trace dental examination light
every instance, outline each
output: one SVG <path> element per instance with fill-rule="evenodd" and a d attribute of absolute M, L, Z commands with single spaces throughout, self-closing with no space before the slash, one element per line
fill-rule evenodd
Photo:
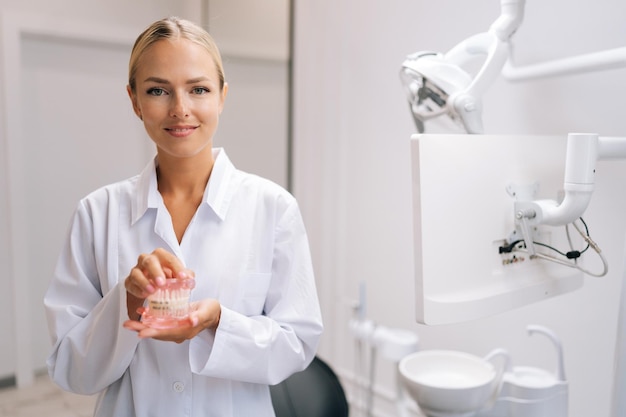
<path fill-rule="evenodd" d="M 403 63 L 400 75 L 418 131 L 422 134 L 425 130 L 424 122 L 445 114 L 465 129 L 469 133 L 483 133 L 481 96 L 500 74 L 509 56 L 510 40 L 522 21 L 525 0 L 501 0 L 501 14 L 486 32 L 475 35 L 459 43 L 445 54 L 427 51 L 422 51 L 409 55 Z M 473 78 L 465 68 L 477 58 L 485 56 L 482 66 Z"/>

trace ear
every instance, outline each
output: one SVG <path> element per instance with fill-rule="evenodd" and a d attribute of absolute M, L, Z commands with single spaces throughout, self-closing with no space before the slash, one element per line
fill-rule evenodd
<path fill-rule="evenodd" d="M 140 120 L 144 120 L 142 118 L 141 111 L 138 105 L 136 96 L 129 85 L 128 84 L 126 88 L 133 107 L 133 110 Z"/>
<path fill-rule="evenodd" d="M 224 106 L 225 101 L 228 91 L 228 83 L 225 82 L 221 92 L 219 110 L 220 115 L 222 111 Z"/>

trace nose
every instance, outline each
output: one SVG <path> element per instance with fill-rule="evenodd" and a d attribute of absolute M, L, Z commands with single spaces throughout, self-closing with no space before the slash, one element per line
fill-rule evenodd
<path fill-rule="evenodd" d="M 187 98 L 184 94 L 179 94 L 177 93 L 172 95 L 171 103 L 170 108 L 170 117 L 182 119 L 189 117 L 189 104 Z"/>

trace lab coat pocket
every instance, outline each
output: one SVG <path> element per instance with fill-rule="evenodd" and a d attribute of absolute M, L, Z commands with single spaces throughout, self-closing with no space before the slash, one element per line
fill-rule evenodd
<path fill-rule="evenodd" d="M 262 314 L 270 282 L 271 274 L 269 273 L 247 273 L 239 283 L 238 293 L 239 297 L 236 303 L 237 307 L 236 310 L 247 316 L 258 315 Z"/>

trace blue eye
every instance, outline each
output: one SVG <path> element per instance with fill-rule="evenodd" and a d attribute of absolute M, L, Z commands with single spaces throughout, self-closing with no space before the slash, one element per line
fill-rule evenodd
<path fill-rule="evenodd" d="M 204 94 L 209 92 L 209 90 L 207 88 L 203 87 L 194 87 L 192 91 L 193 91 L 194 94 L 200 94 L 198 95 Z"/>
<path fill-rule="evenodd" d="M 165 94 L 165 90 L 164 90 L 161 88 L 156 87 L 148 89 L 147 94 L 155 96 L 161 96 Z"/>

